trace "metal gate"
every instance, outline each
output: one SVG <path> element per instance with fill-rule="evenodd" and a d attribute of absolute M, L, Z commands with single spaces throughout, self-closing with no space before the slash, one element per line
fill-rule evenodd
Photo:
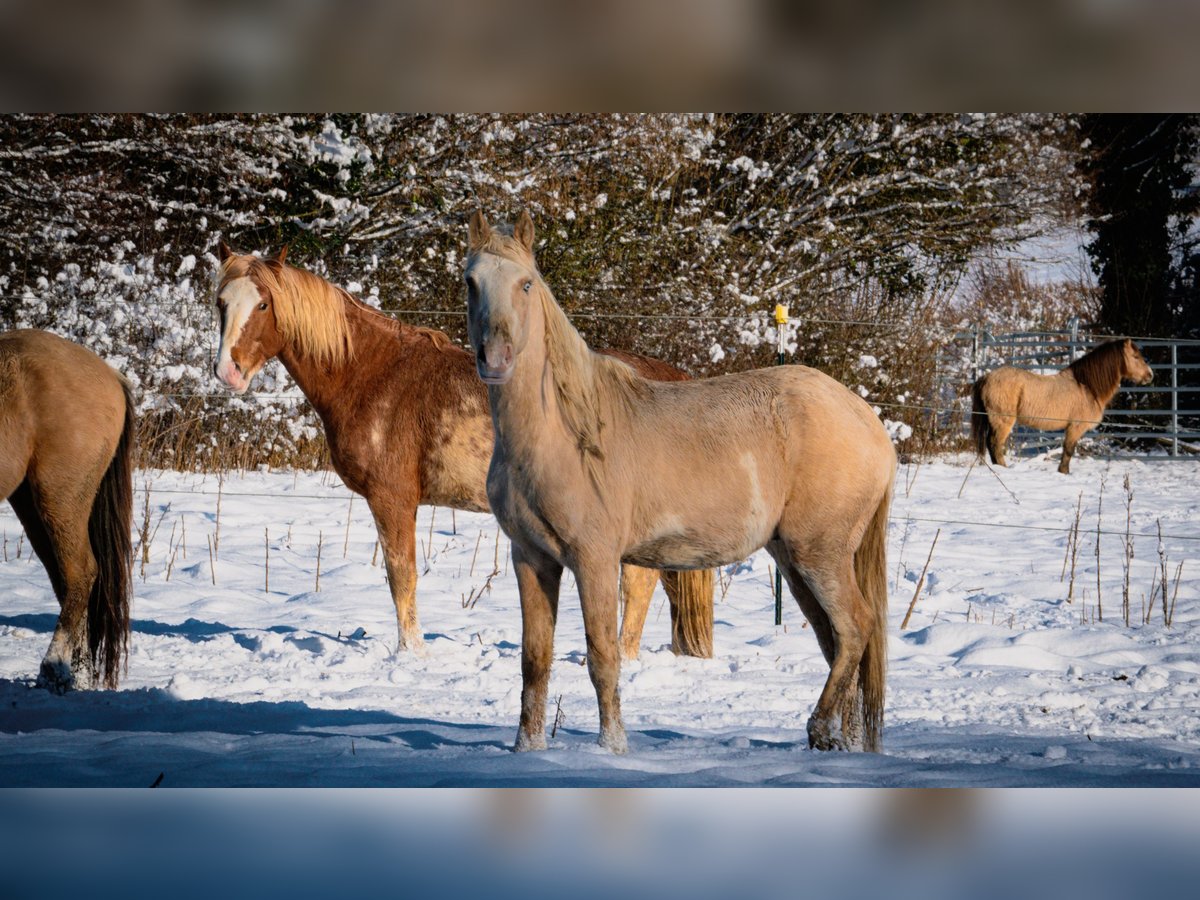
<path fill-rule="evenodd" d="M 1200 340 L 1182 340 L 1135 338 L 1154 374 L 1154 383 L 1145 387 L 1122 385 L 1099 427 L 1085 436 L 1121 443 L 1126 452 L 1152 454 L 1156 448 L 1165 449 L 1171 458 L 1200 458 L 1200 445 L 1191 443 L 1200 439 Z M 1058 332 L 1017 332 L 999 335 L 980 328 L 961 336 L 971 342 L 972 382 L 996 367 L 1008 365 L 1049 374 L 1066 366 L 1112 336 L 1080 333 L 1077 320 L 1071 319 L 1066 330 Z M 1013 431 L 1012 452 L 1030 454 L 1043 452 L 1061 444 L 1061 434 L 1036 431 L 1019 426 Z"/>

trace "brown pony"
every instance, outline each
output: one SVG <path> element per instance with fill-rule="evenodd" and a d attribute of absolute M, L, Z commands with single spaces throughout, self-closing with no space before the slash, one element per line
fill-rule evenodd
<path fill-rule="evenodd" d="M 320 277 L 284 263 L 285 252 L 273 259 L 234 254 L 222 243 L 217 303 L 220 314 L 221 342 L 215 373 L 229 387 L 241 393 L 268 359 L 278 357 L 322 419 L 334 468 L 350 489 L 366 498 L 382 543 L 402 650 L 423 644 L 416 603 L 415 515 L 419 503 L 488 512 L 485 482 L 493 438 L 485 390 L 476 377 L 472 355 L 452 344 L 443 332 L 400 323 L 367 306 Z M 712 572 L 662 572 L 663 584 L 671 604 L 672 646 L 676 653 L 712 656 Z M 644 619 L 658 573 L 628 572 L 622 587 L 627 609 L 622 642 L 628 655 L 636 657 Z M 609 351 L 651 378 L 676 381 L 686 374 L 660 361 Z"/>
<path fill-rule="evenodd" d="M 987 450 L 994 464 L 1005 467 L 1005 445 L 1015 424 L 1045 431 L 1065 431 L 1062 458 L 1058 471 L 1067 475 L 1078 439 L 1097 424 L 1124 379 L 1143 386 L 1152 382 L 1153 374 L 1137 346 L 1129 338 L 1105 342 L 1054 375 L 1043 375 L 1008 366 L 993 370 L 974 383 L 971 434 L 978 455 Z"/>
<path fill-rule="evenodd" d="M 60 605 L 60 615 L 48 650 L 40 666 L 37 685 L 61 692 L 72 688 L 115 687 L 128 644 L 130 601 L 132 476 L 131 464 L 135 419 L 128 383 L 91 351 L 47 332 L 22 330 L 0 334 L 0 495 L 9 500 L 47 572 Z"/>
<path fill-rule="evenodd" d="M 522 705 L 516 750 L 545 748 L 544 715 L 562 568 L 575 573 L 585 626 L 588 668 L 599 702 L 601 745 L 621 753 L 627 746 L 618 693 L 617 568 L 620 563 L 673 568 L 707 568 L 744 558 L 765 545 L 775 559 L 819 641 L 831 672 L 808 723 L 809 744 L 820 749 L 880 748 L 886 665 L 886 530 L 896 457 L 885 428 L 866 402 L 818 370 L 793 365 L 685 382 L 648 382 L 626 364 L 591 352 L 555 301 L 534 263 L 534 225 L 524 212 L 513 229 L 491 229 L 479 211 L 471 218 L 465 278 L 468 290 L 468 329 L 480 378 L 487 384 L 496 438 L 487 484 L 492 510 L 511 541 L 523 615 Z"/>

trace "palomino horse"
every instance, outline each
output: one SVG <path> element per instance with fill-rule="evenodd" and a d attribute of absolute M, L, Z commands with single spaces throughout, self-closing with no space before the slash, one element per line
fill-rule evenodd
<path fill-rule="evenodd" d="M 1123 379 L 1143 386 L 1152 382 L 1153 374 L 1137 346 L 1129 338 L 1105 342 L 1054 375 L 1043 375 L 1008 366 L 998 368 L 984 375 L 973 386 L 971 434 L 978 454 L 988 451 L 993 463 L 1005 467 L 1005 445 L 1015 424 L 1045 431 L 1065 431 L 1062 458 L 1058 471 L 1066 475 L 1078 441 L 1083 434 L 1098 425 Z"/>
<path fill-rule="evenodd" d="M 454 346 L 440 331 L 404 325 L 368 307 L 322 278 L 284 263 L 285 252 L 273 259 L 234 254 L 221 242 L 221 278 L 216 292 L 222 337 L 215 373 L 229 387 L 242 393 L 265 362 L 277 355 L 322 419 L 334 468 L 349 488 L 367 499 L 383 546 L 390 588 L 397 615 L 401 650 L 422 645 L 416 602 L 415 514 L 420 503 L 487 512 L 486 476 L 493 440 L 485 390 L 475 375 L 472 354 Z M 664 587 L 671 603 L 672 647 L 676 652 L 705 657 L 712 654 L 712 572 L 662 572 Z M 634 657 L 658 573 L 629 571 L 625 580 L 626 612 L 623 646 Z M 670 380 L 688 377 L 663 362 L 609 351 L 651 378 Z"/>
<path fill-rule="evenodd" d="M 809 744 L 820 749 L 880 748 L 886 657 L 886 529 L 896 458 L 889 436 L 865 401 L 817 370 L 794 365 L 686 382 L 650 383 L 625 364 L 591 352 L 542 281 L 533 256 L 534 228 L 526 212 L 512 229 L 493 230 L 479 211 L 471 218 L 465 278 L 468 290 L 468 328 L 479 376 L 487 385 L 496 437 L 487 486 L 492 509 L 511 541 L 523 615 L 522 709 L 515 750 L 545 748 L 544 716 L 562 569 L 568 566 L 577 579 L 586 635 L 588 668 L 599 702 L 601 745 L 620 753 L 627 747 L 618 694 L 617 567 L 622 562 L 654 567 L 706 568 L 739 560 L 766 545 L 817 636 L 831 672 L 808 723 Z"/>
<path fill-rule="evenodd" d="M 61 692 L 72 688 L 115 687 L 128 642 L 130 602 L 132 475 L 130 470 L 136 418 L 127 382 L 92 352 L 45 331 L 21 330 L 0 334 L 0 495 L 10 501 L 49 577 L 60 606 L 60 616 L 38 676 L 38 685 Z"/>

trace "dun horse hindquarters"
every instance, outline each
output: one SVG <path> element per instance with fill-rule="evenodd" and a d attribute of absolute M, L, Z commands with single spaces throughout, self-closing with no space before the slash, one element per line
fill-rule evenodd
<path fill-rule="evenodd" d="M 982 377 L 973 385 L 971 434 L 976 453 L 982 455 L 986 449 L 995 465 L 1006 466 L 1005 446 L 1016 424 L 1044 431 L 1065 431 L 1060 472 L 1067 474 L 1078 440 L 1090 429 L 1097 426 L 1123 380 L 1146 386 L 1153 380 L 1152 372 L 1137 346 L 1128 338 L 1104 343 L 1054 375 L 1043 375 L 1008 366 L 999 368 Z"/>
<path fill-rule="evenodd" d="M 415 516 L 419 503 L 478 511 L 487 511 L 486 477 L 492 450 L 492 428 L 485 389 L 475 375 L 475 360 L 440 332 L 404 325 L 355 300 L 348 293 L 309 272 L 285 264 L 285 253 L 271 259 L 234 254 L 222 243 L 220 280 L 216 291 L 221 331 L 215 374 L 231 389 L 244 392 L 267 360 L 278 357 L 321 417 L 334 467 L 349 489 L 365 497 L 379 532 L 398 628 L 400 649 L 417 649 L 424 643 L 416 608 Z M 699 572 L 663 573 L 664 588 L 672 605 L 672 648 L 691 655 L 712 656 L 712 574 Z M 622 585 L 627 609 L 622 644 L 627 654 L 635 655 L 657 573 L 631 574 Z M 619 354 L 650 378 L 672 380 L 686 377 L 684 373 L 656 360 Z"/>
<path fill-rule="evenodd" d="M 130 594 L 132 481 L 131 464 L 135 424 L 132 400 L 125 380 L 88 350 L 54 335 L 37 331 L 16 331 L 0 335 L 0 495 L 10 501 L 48 575 L 61 608 L 49 649 L 39 669 L 38 684 L 56 690 L 117 685 L 128 642 Z"/>
<path fill-rule="evenodd" d="M 467 264 L 468 328 L 480 377 L 487 382 L 496 439 L 487 485 L 491 507 L 511 540 L 522 609 L 522 708 L 516 750 L 545 748 L 545 706 L 562 569 L 571 568 L 580 590 L 589 670 L 600 709 L 600 744 L 620 753 L 627 745 L 617 688 L 619 660 L 616 644 L 617 568 L 620 561 L 671 568 L 706 568 L 738 560 L 765 546 L 780 566 L 830 665 L 830 674 L 807 725 L 811 745 L 821 749 L 880 749 L 886 661 L 886 530 L 896 456 L 882 423 L 862 399 L 818 371 L 792 366 L 679 383 L 647 382 L 620 362 L 592 353 L 567 319 L 538 273 L 533 254 L 533 224 L 524 213 L 512 229 L 493 230 L 479 212 L 471 220 Z"/>

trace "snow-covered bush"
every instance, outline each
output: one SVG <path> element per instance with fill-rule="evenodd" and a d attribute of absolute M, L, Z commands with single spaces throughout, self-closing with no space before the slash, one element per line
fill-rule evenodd
<path fill-rule="evenodd" d="M 791 306 L 788 359 L 822 368 L 880 403 L 924 396 L 931 388 L 930 362 L 953 287 L 970 259 L 985 247 L 1023 239 L 1071 182 L 1071 157 L 1061 148 L 1071 123 L 1054 116 L 496 115 L 94 116 L 7 116 L 0 124 L 0 327 L 48 327 L 97 350 L 129 375 L 139 390 L 149 458 L 166 466 L 320 456 L 318 425 L 281 368 L 271 364 L 246 398 L 224 396 L 210 375 L 216 336 L 210 298 L 218 238 L 243 251 L 273 251 L 289 243 L 289 261 L 325 275 L 410 322 L 444 328 L 456 341 L 465 338 L 461 281 L 466 219 L 477 206 L 499 221 L 528 208 L 538 228 L 538 262 L 557 296 L 590 342 L 659 356 L 702 375 L 774 363 L 774 303 Z"/>

